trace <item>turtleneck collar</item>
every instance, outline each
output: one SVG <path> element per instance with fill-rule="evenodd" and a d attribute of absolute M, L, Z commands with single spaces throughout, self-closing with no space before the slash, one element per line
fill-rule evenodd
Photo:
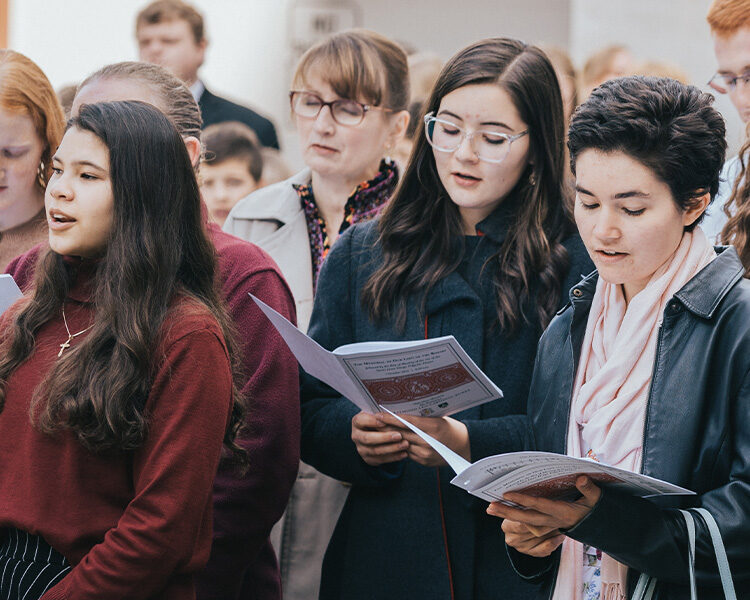
<path fill-rule="evenodd" d="M 503 243 L 511 226 L 515 223 L 516 217 L 521 205 L 521 200 L 520 195 L 515 189 L 498 205 L 492 213 L 476 225 L 476 230 L 478 235 L 487 237 L 499 244 Z"/>
<path fill-rule="evenodd" d="M 63 256 L 62 258 L 71 277 L 71 287 L 68 292 L 67 299 L 83 304 L 88 304 L 93 302 L 97 271 L 101 263 L 101 259 L 84 259 L 80 257 L 72 256 Z"/>

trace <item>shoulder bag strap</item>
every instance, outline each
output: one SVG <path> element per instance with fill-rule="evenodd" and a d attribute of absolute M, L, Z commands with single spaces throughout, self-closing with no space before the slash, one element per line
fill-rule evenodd
<path fill-rule="evenodd" d="M 631 596 L 631 600 L 652 600 L 654 593 L 657 579 L 644 573 L 641 573 L 634 591 L 633 595 Z"/>
<path fill-rule="evenodd" d="M 726 552 L 718 525 L 709 511 L 704 508 L 693 509 L 700 514 L 704 519 L 711 535 L 724 594 L 726 600 L 736 600 L 737 598 Z"/>
<path fill-rule="evenodd" d="M 689 578 L 691 594 L 691 600 L 697 600 L 697 590 L 695 578 L 695 554 L 696 536 L 694 516 L 689 510 L 679 510 L 685 520 L 688 534 L 688 549 L 689 571 Z"/>
<path fill-rule="evenodd" d="M 703 517 L 710 533 L 724 593 L 725 600 L 737 600 L 730 569 L 728 559 L 719 528 L 710 512 L 704 508 L 692 509 Z M 695 515 L 692 510 L 679 510 L 685 520 L 688 534 L 688 545 L 689 575 L 691 594 L 691 600 L 697 600 L 697 591 L 695 577 L 695 548 L 696 542 Z M 657 580 L 642 572 L 639 578 L 631 600 L 652 600 Z"/>

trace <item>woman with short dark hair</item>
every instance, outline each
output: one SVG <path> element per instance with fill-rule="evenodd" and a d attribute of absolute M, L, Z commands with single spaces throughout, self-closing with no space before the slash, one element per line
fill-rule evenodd
<path fill-rule="evenodd" d="M 235 391 L 234 340 L 215 282 L 216 255 L 204 229 L 198 186 L 184 142 L 167 118 L 152 106 L 134 101 L 85 105 L 71 122 L 52 160 L 52 172 L 45 199 L 50 246 L 38 260 L 33 291 L 0 317 L 0 597 L 10 600 L 73 598 L 195 598 L 193 577 L 207 562 L 211 545 L 212 485 L 224 441 L 232 457 L 244 464 L 248 456 L 235 442 L 244 413 L 244 403 Z"/>
<path fill-rule="evenodd" d="M 678 508 L 705 507 L 719 524 L 739 598 L 750 595 L 750 313 L 750 284 L 741 277 L 745 271 L 733 247 L 714 248 L 697 225 L 717 191 L 726 148 L 724 123 L 709 94 L 666 78 L 634 77 L 609 81 L 592 92 L 573 117 L 568 142 L 576 185 L 575 217 L 581 237 L 598 270 L 573 288 L 570 303 L 552 322 L 541 339 L 528 407 L 534 449 L 590 458 L 634 472 L 640 472 L 695 491 L 697 495 L 643 499 L 598 486 L 585 476 L 577 479 L 581 500 L 566 502 L 507 493 L 506 498 L 524 508 L 493 503 L 487 512 L 506 519 L 502 525 L 514 567 L 524 578 L 544 582 L 538 597 L 559 600 L 622 600 L 629 598 L 641 573 L 658 579 L 654 600 L 675 600 L 689 597 L 688 525 Z M 695 568 L 700 599 L 723 598 L 707 523 L 696 518 Z"/>

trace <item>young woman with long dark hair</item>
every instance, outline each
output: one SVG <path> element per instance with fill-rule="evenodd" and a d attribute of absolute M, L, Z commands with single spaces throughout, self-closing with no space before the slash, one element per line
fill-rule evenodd
<path fill-rule="evenodd" d="M 233 334 L 216 287 L 216 257 L 205 231 L 198 188 L 185 143 L 166 117 L 153 107 L 141 103 L 119 102 L 84 106 L 71 123 L 52 160 L 53 170 L 45 198 L 50 247 L 39 259 L 32 294 L 9 309 L 0 319 L 0 597 L 7 599 L 108 598 L 194 598 L 193 576 L 207 561 L 211 545 L 211 491 L 223 441 L 236 461 L 246 462 L 246 453 L 234 443 L 244 414 L 244 403 L 235 391 Z"/>
<path fill-rule="evenodd" d="M 523 444 L 521 439 L 505 440 L 515 430 L 505 424 L 508 419 L 523 419 L 537 343 L 543 329 L 565 301 L 565 290 L 592 266 L 568 218 L 563 190 L 563 118 L 560 92 L 552 65 L 539 49 L 511 39 L 489 39 L 468 46 L 446 64 L 427 103 L 425 118 L 400 186 L 379 221 L 353 227 L 336 243 L 322 269 L 309 334 L 326 348 L 367 340 L 409 340 L 453 334 L 473 359 L 505 393 L 505 398 L 447 417 L 410 419 L 467 459 L 476 460 L 497 452 L 507 443 Z M 303 459 L 329 475 L 353 484 L 324 561 L 321 598 L 519 599 L 528 597 L 529 587 L 513 577 L 498 531 L 479 504 L 448 483 L 453 476 L 440 457 L 390 416 L 359 413 L 352 403 L 306 375 L 302 381 Z"/>
<path fill-rule="evenodd" d="M 279 269 L 263 250 L 224 232 L 214 223 L 206 222 L 206 231 L 215 248 L 221 292 L 240 344 L 244 378 L 241 394 L 252 403 L 252 410 L 247 411 L 247 425 L 239 442 L 252 458 L 247 471 L 240 473 L 224 460 L 220 463 L 214 484 L 213 532 L 214 541 L 206 568 L 196 577 L 196 597 L 200 600 L 220 597 L 226 600 L 236 600 L 252 594 L 259 600 L 280 600 L 282 595 L 278 564 L 268 534 L 282 515 L 299 466 L 299 383 L 297 362 L 273 327 L 251 299 L 251 292 L 291 320 L 295 319 L 294 301 Z M 104 66 L 84 80 L 76 93 L 71 109 L 74 117 L 85 104 L 124 100 L 137 100 L 151 104 L 163 112 L 181 135 L 194 167 L 198 166 L 201 154 L 201 114 L 197 103 L 184 83 L 158 65 L 135 62 L 122 62 Z M 38 256 L 45 248 L 37 247 L 10 262 L 7 270 L 23 290 L 30 289 Z"/>

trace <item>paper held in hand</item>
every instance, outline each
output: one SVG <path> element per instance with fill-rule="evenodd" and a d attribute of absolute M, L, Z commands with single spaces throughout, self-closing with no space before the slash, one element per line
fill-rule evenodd
<path fill-rule="evenodd" d="M 17 300 L 22 297 L 22 293 L 11 276 L 6 274 L 0 274 L 0 315 L 4 312 Z"/>
<path fill-rule="evenodd" d="M 252 298 L 278 331 L 305 371 L 335 389 L 365 412 L 378 413 L 386 407 L 394 412 L 416 416 L 443 416 L 452 414 L 502 397 L 502 393 L 476 365 L 452 336 L 405 342 L 369 342 L 350 344 L 328 351 L 302 332 L 280 314 L 251 294 Z"/>
<path fill-rule="evenodd" d="M 511 491 L 550 499 L 573 500 L 580 495 L 575 486 L 576 477 L 586 475 L 599 485 L 618 489 L 632 495 L 644 497 L 664 495 L 694 495 L 692 491 L 655 478 L 599 463 L 591 459 L 581 459 L 553 453 L 531 451 L 502 454 L 484 458 L 472 464 L 415 426 L 391 412 L 394 416 L 428 443 L 440 454 L 457 474 L 450 483 L 488 502 L 497 501 L 513 504 L 503 500 L 503 495 Z"/>

